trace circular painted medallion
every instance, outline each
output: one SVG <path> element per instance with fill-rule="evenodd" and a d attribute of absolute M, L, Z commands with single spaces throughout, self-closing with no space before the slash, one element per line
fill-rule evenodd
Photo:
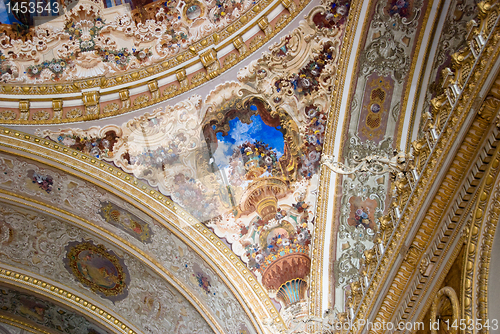
<path fill-rule="evenodd" d="M 65 261 L 68 270 L 83 284 L 102 297 L 114 301 L 124 299 L 127 295 L 127 287 L 130 281 L 130 277 L 122 259 L 118 258 L 113 251 L 107 249 L 102 245 L 95 245 L 91 242 L 71 242 L 66 246 L 67 254 Z"/>

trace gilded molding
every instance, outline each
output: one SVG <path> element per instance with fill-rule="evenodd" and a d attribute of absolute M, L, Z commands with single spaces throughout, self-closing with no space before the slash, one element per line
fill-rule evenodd
<path fill-rule="evenodd" d="M 475 102 L 475 98 L 485 81 L 487 76 L 499 54 L 498 39 L 494 38 L 478 57 L 474 70 L 476 74 L 470 77 L 470 82 L 458 91 L 453 106 L 445 105 L 452 113 L 446 122 L 446 131 L 442 131 L 441 136 L 429 138 L 432 148 L 423 165 L 425 169 L 419 171 L 419 181 L 414 189 L 394 231 L 377 266 L 392 266 L 403 246 L 401 241 L 406 239 L 410 230 L 411 224 L 422 207 L 424 200 L 436 178 L 438 173 L 432 171 L 440 171 L 443 167 L 444 160 L 451 148 L 465 120 L 468 115 L 464 110 L 471 110 Z M 441 187 L 442 191 L 446 196 L 433 203 L 433 209 L 428 211 L 428 218 L 421 224 L 422 232 L 415 237 L 414 243 L 422 248 L 434 234 L 433 226 L 439 220 L 447 206 L 446 199 L 454 192 L 452 185 L 462 178 L 456 169 L 451 169 L 449 176 L 449 185 L 445 188 Z M 389 290 L 374 321 L 390 321 L 405 285 L 401 282 L 406 282 L 414 269 L 404 261 Z M 371 283 L 360 303 L 355 305 L 355 316 L 361 318 L 365 316 L 367 311 L 372 309 L 375 301 L 372 297 L 380 294 L 388 274 L 375 270 Z M 461 169 L 465 170 L 470 161 L 470 157 L 475 151 L 479 144 L 489 121 L 476 116 L 476 124 L 473 131 L 469 132 L 471 148 L 465 151 L 470 153 L 457 158 L 454 163 Z"/>
<path fill-rule="evenodd" d="M 219 274 L 243 305 L 247 305 L 250 312 L 249 316 L 252 321 L 256 321 L 259 327 L 263 330 L 262 320 L 266 318 L 272 318 L 279 323 L 283 323 L 280 315 L 260 284 L 254 280 L 252 275 L 238 257 L 209 230 L 199 223 L 185 211 L 160 193 L 125 173 L 119 169 L 99 160 L 68 148 L 62 147 L 56 143 L 6 128 L 0 128 L 0 145 L 6 148 L 13 148 L 16 152 L 2 148 L 3 151 L 33 159 L 20 152 L 25 152 L 54 162 L 53 167 L 61 169 L 61 165 L 84 174 L 76 175 L 103 188 L 103 184 L 112 189 L 114 193 L 132 203 L 141 203 L 158 217 L 162 223 L 182 240 L 188 240 L 196 245 L 201 251 L 201 255 L 209 264 L 213 263 L 216 267 Z M 233 284 L 239 282 L 238 286 Z"/>
<path fill-rule="evenodd" d="M 318 200 L 316 210 L 316 225 L 313 242 L 312 252 L 315 258 L 311 264 L 310 283 L 311 289 L 317 291 L 310 296 L 309 311 L 309 315 L 322 316 L 322 299 L 331 297 L 331 292 L 326 296 L 323 295 L 323 280 L 326 275 L 330 282 L 333 275 L 333 269 L 326 273 L 323 272 L 324 246 L 324 241 L 327 237 L 333 239 L 336 235 L 334 227 L 330 236 L 326 236 L 326 225 L 331 221 L 335 221 L 335 214 L 331 219 L 327 216 L 328 212 L 328 204 L 331 187 L 329 187 L 331 174 L 327 167 L 322 167 L 320 171 L 320 180 L 318 194 Z M 350 3 L 350 9 L 345 28 L 334 85 L 337 89 L 332 89 L 331 102 L 325 135 L 325 139 L 323 147 L 323 154 L 333 154 L 335 139 L 338 129 L 339 118 L 342 113 L 342 93 L 344 89 L 345 81 L 348 76 L 349 58 L 352 48 L 357 26 L 361 12 L 363 1 L 355 0 Z M 363 25 L 363 32 L 368 28 L 369 16 L 366 16 Z M 338 178 L 334 189 L 339 189 L 341 182 Z M 333 254 L 334 248 L 330 247 L 330 257 L 333 261 Z M 358 58 L 361 51 L 359 48 L 356 57 Z M 374 3 L 370 0 L 369 8 Z M 349 115 L 345 113 L 345 121 Z M 338 204 L 334 200 L 334 208 Z M 333 289 L 333 283 L 329 285 Z M 351 84 L 349 90 L 353 89 Z M 333 265 L 328 266 L 332 269 Z"/>
<path fill-rule="evenodd" d="M 267 17 L 281 2 L 277 2 L 271 6 L 272 0 L 262 0 L 223 31 L 215 33 L 208 37 L 203 39 L 184 52 L 162 62 L 132 73 L 121 74 L 110 78 L 101 78 L 85 80 L 84 82 L 93 81 L 92 87 L 103 89 L 127 84 L 126 89 L 135 88 L 145 84 L 137 84 L 136 81 L 145 79 L 151 76 L 161 74 L 154 79 L 159 80 L 177 74 L 173 69 L 182 64 L 185 69 L 203 61 L 201 59 L 193 60 L 195 56 L 191 50 L 193 47 L 196 52 L 201 51 L 212 45 L 212 49 L 218 52 L 230 44 L 238 35 L 233 34 L 238 31 L 241 35 L 251 30 L 255 26 L 259 26 L 256 20 L 252 25 L 244 26 L 255 17 Z M 58 124 L 105 118 L 131 112 L 172 98 L 198 86 L 206 82 L 206 80 L 181 82 L 181 89 L 173 89 L 177 85 L 172 82 L 157 88 L 164 93 L 159 94 L 158 99 L 151 99 L 145 103 L 137 105 L 123 106 L 107 112 L 101 111 L 95 111 L 88 115 L 83 115 L 72 118 L 62 117 L 55 113 L 51 119 L 35 121 L 29 117 L 29 112 L 17 119 L 10 119 L 1 120 L 1 124 Z M 297 5 L 291 0 L 290 6 L 282 12 L 283 19 L 276 23 L 274 29 L 270 24 L 266 29 L 270 32 L 264 37 L 258 34 L 253 37 L 248 48 L 249 52 L 241 53 L 232 61 L 222 64 L 215 70 L 207 71 L 208 78 L 212 79 L 228 70 L 244 59 L 248 57 L 265 43 L 270 40 L 289 23 L 309 4 L 310 0 L 300 1 Z M 30 98 L 32 102 L 39 101 L 45 101 L 47 96 L 61 94 L 75 94 L 74 98 L 66 98 L 62 100 L 76 100 L 81 92 L 81 88 L 77 85 L 70 83 L 66 84 L 42 85 L 0 85 L 0 94 L 13 95 L 19 95 L 20 99 L 24 95 L 40 95 L 40 98 Z M 118 92 L 118 90 L 110 90 L 100 96 Z"/>
<path fill-rule="evenodd" d="M 32 333 L 39 334 L 54 334 L 52 333 L 47 331 L 39 328 L 39 327 L 18 319 L 4 315 L 0 314 L 0 323 L 4 323 L 24 330 Z"/>
<path fill-rule="evenodd" d="M 406 86 L 404 90 L 404 95 L 400 109 L 400 113 L 398 117 L 403 120 L 405 119 L 406 107 L 407 107 L 412 85 L 412 78 L 414 77 L 416 65 L 418 61 L 419 55 L 419 51 L 422 47 L 422 41 L 426 33 L 425 31 L 425 27 L 431 13 L 431 6 L 428 7 L 423 19 L 423 27 L 420 32 L 414 51 L 413 60 L 411 61 L 411 65 L 408 77 Z M 395 142 L 396 148 L 400 146 L 401 139 L 403 135 L 404 122 L 400 122 L 399 126 L 397 127 L 396 144 Z M 438 20 L 439 20 L 439 15 L 436 15 L 434 20 L 432 24 L 432 34 L 434 34 Z M 422 66 L 419 74 L 418 72 L 419 81 L 419 85 L 421 80 L 421 79 L 426 70 L 426 66 Z M 433 42 L 433 38 L 430 38 L 426 46 L 426 50 L 429 50 Z M 440 12 L 443 5 L 444 1 L 440 0 L 438 7 L 439 8 L 438 13 Z M 417 97 L 412 100 L 413 105 L 417 101 Z M 428 54 L 426 51 L 426 58 Z M 412 121 L 410 118 L 410 125 Z M 410 136 L 411 132 L 407 135 Z"/>
<path fill-rule="evenodd" d="M 183 282 L 178 279 L 160 263 L 139 248 L 122 238 L 113 234 L 108 230 L 72 213 L 34 199 L 0 189 L 0 200 L 19 206 L 26 206 L 39 211 L 55 216 L 64 221 L 75 225 L 93 234 L 97 234 L 100 238 L 112 244 L 133 255 L 135 258 L 143 263 L 153 271 L 161 276 L 164 274 L 174 283 L 180 287 L 179 292 L 182 295 L 189 301 L 194 301 L 193 306 L 207 322 L 210 326 L 215 326 L 217 330 L 222 333 L 223 330 L 213 315 Z M 146 259 L 147 261 L 141 260 Z"/>
<path fill-rule="evenodd" d="M 452 325 L 455 321 L 459 321 L 460 316 L 459 311 L 459 303 L 457 295 L 454 289 L 450 287 L 444 287 L 438 292 L 434 298 L 431 308 L 431 320 L 433 323 L 436 322 L 439 310 L 438 309 L 438 305 L 441 301 L 443 296 L 449 299 L 451 303 L 452 309 L 452 317 L 451 321 Z M 453 328 L 450 332 L 452 334 L 456 334 L 458 329 Z M 431 331 L 432 334 L 437 334 L 437 331 L 434 327 Z"/>
<path fill-rule="evenodd" d="M 13 286 L 21 287 L 21 288 L 49 298 L 58 302 L 80 313 L 88 316 L 98 323 L 113 331 L 114 333 L 133 334 L 141 334 L 130 327 L 125 320 L 122 320 L 120 316 L 108 312 L 106 308 L 92 300 L 85 298 L 74 292 L 64 287 L 51 283 L 49 283 L 47 279 L 31 273 L 27 274 L 12 270 L 0 263 L 0 281 Z"/>

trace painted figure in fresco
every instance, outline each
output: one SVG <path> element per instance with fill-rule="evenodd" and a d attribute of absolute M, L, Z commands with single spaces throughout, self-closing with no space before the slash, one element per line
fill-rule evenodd
<path fill-rule="evenodd" d="M 404 0 L 396 0 L 391 2 L 391 7 L 389 11 L 389 12 L 391 16 L 397 13 L 398 14 L 402 17 L 407 17 L 409 14 L 409 5 L 408 1 Z"/>
<path fill-rule="evenodd" d="M 102 258 L 99 254 L 95 254 L 92 250 L 86 250 L 79 253 L 79 261 L 77 261 L 78 269 L 85 278 L 90 281 L 100 286 L 107 288 L 113 288 L 118 282 L 118 276 L 116 272 L 116 268 L 107 260 Z"/>
<path fill-rule="evenodd" d="M 363 226 L 366 228 L 369 228 L 371 223 L 371 222 L 368 215 L 368 209 L 364 208 L 360 208 L 356 210 L 355 215 L 356 226 L 362 225 Z"/>

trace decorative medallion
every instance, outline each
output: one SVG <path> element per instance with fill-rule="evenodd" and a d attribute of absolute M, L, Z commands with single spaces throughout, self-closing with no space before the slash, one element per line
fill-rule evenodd
<path fill-rule="evenodd" d="M 118 258 L 113 251 L 107 249 L 102 245 L 95 245 L 91 242 L 81 241 L 83 242 L 70 242 L 66 247 L 67 255 L 64 260 L 66 268 L 85 286 L 88 287 L 97 294 L 104 298 L 111 300 L 113 302 L 121 300 L 127 297 L 128 292 L 127 288 L 130 282 L 130 276 L 126 267 L 122 259 Z"/>
<path fill-rule="evenodd" d="M 123 209 L 119 207 L 115 204 L 107 201 L 103 201 L 101 205 L 99 213 L 107 222 L 124 231 L 132 236 L 142 242 L 151 243 L 151 238 L 152 232 L 151 232 L 148 224 L 144 222 L 139 218 Z"/>

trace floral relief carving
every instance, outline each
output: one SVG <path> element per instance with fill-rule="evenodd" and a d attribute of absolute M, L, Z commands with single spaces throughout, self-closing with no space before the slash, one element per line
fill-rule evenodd
<path fill-rule="evenodd" d="M 129 204 L 77 178 L 46 169 L 4 154 L 0 154 L 0 188 L 15 192 L 65 209 L 102 227 L 142 249 L 153 257 L 170 271 L 179 281 L 184 282 L 215 315 L 228 333 L 237 332 L 238 328 L 247 328 L 248 333 L 253 333 L 253 326 L 239 302 L 229 288 L 199 255 L 166 229 Z M 57 220 L 38 219 L 36 214 L 29 214 L 31 221 L 29 225 L 38 227 L 29 231 L 28 227 L 23 220 L 25 216 L 6 207 L 4 211 L 0 211 L 0 216 L 12 218 L 0 220 L 0 245 L 9 245 L 0 249 L 0 258 L 8 257 L 14 264 L 36 269 L 41 275 L 56 276 L 60 270 L 64 270 L 64 282 L 74 282 L 75 278 L 64 266 L 62 260 L 67 252 L 65 248 L 68 243 L 85 240 L 95 240 L 95 238 Z M 141 317 L 151 317 L 156 320 L 155 307 L 162 308 L 159 303 L 159 295 L 146 289 L 146 285 L 141 288 L 148 297 L 130 309 L 140 309 Z M 209 294 L 201 287 L 195 277 L 197 273 L 201 273 L 211 285 Z M 47 192 L 36 180 L 48 177 L 52 178 L 51 191 Z M 163 333 L 161 325 L 151 324 L 151 333 Z M 125 260 L 133 281 L 134 272 L 138 273 L 144 270 L 134 271 Z M 113 250 L 117 256 L 123 257 L 123 253 Z M 129 300 L 134 284 L 129 286 Z M 186 323 L 179 328 L 191 328 Z M 114 302 L 117 306 L 124 301 Z M 9 221 L 17 221 L 14 225 Z M 187 310 L 187 306 L 182 307 Z"/>
<path fill-rule="evenodd" d="M 205 99 L 194 96 L 173 106 L 160 106 L 152 112 L 133 119 L 119 126 L 94 127 L 86 130 L 76 129 L 65 129 L 58 131 L 38 130 L 37 134 L 113 163 L 124 171 L 147 181 L 188 211 L 231 245 L 234 253 L 241 258 L 257 279 L 280 304 L 284 317 L 298 311 L 293 305 L 307 300 L 308 277 L 311 263 L 309 251 L 314 228 L 314 218 L 320 163 L 328 110 L 338 62 L 345 19 L 350 11 L 347 1 L 328 1 L 312 10 L 306 19 L 300 22 L 299 27 L 276 43 L 260 58 L 238 72 L 238 82 L 228 82 L 215 87 Z M 219 296 L 217 278 L 204 271 L 193 272 L 189 265 L 171 267 L 178 272 L 186 270 L 185 280 L 191 282 L 193 288 L 211 299 Z M 162 234 L 153 227 L 153 242 L 143 247 L 158 247 L 156 240 Z M 214 299 L 214 309 L 233 309 L 222 304 L 220 299 Z M 166 253 L 155 249 L 154 254 Z M 235 323 L 233 329 L 240 325 Z"/>
<path fill-rule="evenodd" d="M 75 80 L 118 73 L 154 64 L 188 49 L 189 46 L 216 31 L 222 30 L 237 19 L 256 2 L 248 0 L 239 0 L 231 2 L 211 1 L 201 0 L 187 3 L 177 0 L 147 5 L 145 10 L 135 9 L 128 13 L 125 6 L 104 8 L 103 2 L 95 2 L 88 0 L 82 0 L 75 6 L 68 7 L 61 22 L 53 20 L 47 23 L 31 28 L 27 39 L 11 31 L 3 35 L 0 45 L 0 74 L 2 82 L 13 82 L 36 83 Z M 123 39 L 123 34 L 129 39 Z M 108 14 L 113 13 L 114 17 Z"/>
<path fill-rule="evenodd" d="M 0 257 L 3 262 L 37 273 L 71 287 L 82 293 L 86 293 L 88 288 L 76 282 L 76 278 L 64 266 L 63 259 L 66 255 L 65 247 L 70 242 L 97 239 L 82 230 L 45 215 L 1 205 L 0 210 L 6 222 L 10 224 L 16 232 L 11 247 L 1 248 Z M 161 333 L 166 330 L 173 333 L 212 333 L 211 329 L 191 304 L 163 279 L 152 273 L 142 263 L 127 254 L 115 249 L 114 253 L 122 257 L 130 273 L 130 284 L 128 288 L 128 297 L 113 303 L 105 298 L 99 301 L 125 318 L 139 328 L 143 328 L 146 333 Z M 161 305 L 161 317 L 148 317 L 139 309 L 147 296 L 154 296 Z M 114 249 L 110 245 L 104 244 L 106 249 Z M 185 327 L 192 331 L 186 331 Z"/>

